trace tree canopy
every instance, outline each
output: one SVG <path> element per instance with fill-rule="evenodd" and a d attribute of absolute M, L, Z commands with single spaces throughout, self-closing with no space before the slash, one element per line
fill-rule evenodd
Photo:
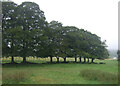
<path fill-rule="evenodd" d="M 33 2 L 23 2 L 22 4 L 18 5 L 16 3 L 12 2 L 2 2 L 2 12 L 3 10 L 2 16 L 3 14 L 2 23 L 2 33 L 3 37 L 2 40 L 3 44 L 2 48 L 3 52 L 3 56 L 7 57 L 10 56 L 12 57 L 12 62 L 14 62 L 14 57 L 19 56 L 23 57 L 23 62 L 26 62 L 26 57 L 30 57 L 29 56 L 45 58 L 46 57 L 51 57 L 51 63 L 52 61 L 52 57 L 57 57 L 57 58 L 61 57 L 64 58 L 64 62 L 66 60 L 66 56 L 68 58 L 75 57 L 73 58 L 81 57 L 79 58 L 84 57 L 84 59 L 88 58 L 95 59 L 95 58 L 99 59 L 103 59 L 108 58 L 109 54 L 106 48 L 106 46 L 105 41 L 102 42 L 100 37 L 97 36 L 97 35 L 83 29 L 80 29 L 74 26 L 63 26 L 62 23 L 61 23 L 57 21 L 51 21 L 49 24 L 46 20 L 44 13 L 39 7 L 40 6 Z"/>

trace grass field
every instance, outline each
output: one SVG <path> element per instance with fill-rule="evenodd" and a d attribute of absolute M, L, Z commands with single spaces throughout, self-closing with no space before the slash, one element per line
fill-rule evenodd
<path fill-rule="evenodd" d="M 118 67 L 118 62 L 115 60 L 104 60 L 101 62 L 105 62 L 107 64 L 89 64 L 71 63 L 67 63 L 49 64 L 51 63 L 41 64 L 6 64 L 2 66 L 2 79 L 3 79 L 2 83 L 5 84 L 116 84 L 118 83 L 117 79 Z M 26 59 L 29 60 L 31 62 L 41 63 L 49 61 L 49 58 L 46 59 L 32 58 L 30 59 Z M 2 61 L 4 63 L 8 63 L 10 62 L 10 58 L 3 58 Z M 19 58 L 16 58 L 15 61 L 19 63 L 23 59 Z M 95 62 L 100 62 L 100 60 L 95 60 Z M 71 58 L 70 61 L 74 60 L 75 59 Z M 61 61 L 63 61 L 62 57 L 60 60 Z M 55 61 L 56 61 L 55 57 L 54 60 Z M 68 59 L 67 60 L 68 62 Z"/>

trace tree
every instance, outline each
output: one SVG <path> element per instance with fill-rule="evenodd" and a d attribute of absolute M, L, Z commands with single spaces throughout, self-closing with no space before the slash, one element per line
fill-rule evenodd
<path fill-rule="evenodd" d="M 3 24 L 2 28 L 3 40 L 3 56 L 11 56 L 12 58 L 12 62 L 14 62 L 14 58 L 15 56 L 19 56 L 23 57 L 23 63 L 26 63 L 26 57 L 32 56 L 35 57 L 50 57 L 50 61 L 52 64 L 52 57 L 56 57 L 57 58 L 57 62 L 59 62 L 59 57 L 61 57 L 65 60 L 63 61 L 66 62 L 66 58 L 70 58 L 73 57 L 75 58 L 75 62 L 77 62 L 77 58 L 79 57 L 81 63 L 81 58 L 84 58 L 84 63 L 87 63 L 86 58 L 88 59 L 88 63 L 90 58 L 91 58 L 93 63 L 94 59 L 103 59 L 108 58 L 109 54 L 106 48 L 107 47 L 104 40 L 103 43 L 100 38 L 96 34 L 92 34 L 92 33 L 83 29 L 80 29 L 74 26 L 62 26 L 62 23 L 61 23 L 57 21 L 52 21 L 49 23 L 47 22 L 43 11 L 41 11 L 39 7 L 36 3 L 32 2 L 23 2 L 22 4 L 18 5 L 13 2 L 4 2 L 3 5 L 3 20 L 2 18 Z"/>
<path fill-rule="evenodd" d="M 15 33 L 13 33 L 18 31 L 14 28 L 16 28 L 15 24 L 16 26 L 16 21 L 13 20 L 13 15 L 15 12 L 16 7 L 17 9 L 17 4 L 16 4 L 13 2 L 2 2 L 2 16 L 3 14 L 2 21 L 2 41 L 3 47 L 2 45 L 3 56 L 7 56 L 5 57 L 11 56 L 12 58 L 11 62 L 14 63 L 14 57 L 16 53 L 15 52 L 15 46 L 16 48 L 15 42 L 13 36 L 15 36 Z"/>
<path fill-rule="evenodd" d="M 31 49 L 32 53 L 31 51 L 31 56 L 41 57 L 45 57 L 43 58 L 48 57 L 47 54 L 47 43 L 48 37 L 44 34 L 46 34 L 44 30 L 41 31 L 40 29 L 32 29 L 31 32 L 31 37 L 32 35 L 31 39 L 32 37 L 31 41 L 32 39 L 31 45 Z"/>
<path fill-rule="evenodd" d="M 23 62 L 26 62 L 26 57 L 29 56 L 36 56 L 36 54 L 34 54 L 38 52 L 36 48 L 37 40 L 40 38 L 39 42 L 42 41 L 41 44 L 42 46 L 45 42 L 45 37 L 46 39 L 45 32 L 46 28 L 47 30 L 47 22 L 45 20 L 44 12 L 40 10 L 38 5 L 36 3 L 28 2 L 24 2 L 20 5 L 18 5 L 13 2 L 3 2 L 2 7 L 3 5 L 2 11 L 3 9 L 3 20 L 2 18 L 3 24 L 2 28 L 3 36 L 3 51 L 4 51 L 3 55 L 6 56 L 11 56 L 12 53 L 12 61 L 14 56 L 13 53 L 15 54 L 14 50 L 15 51 L 19 51 L 19 56 L 23 57 Z M 20 39 L 19 40 L 19 33 L 16 33 L 18 29 L 19 32 L 18 26 L 20 29 L 21 27 L 21 32 L 22 32 L 20 37 L 23 37 Z M 19 49 L 15 48 L 15 47 L 19 46 Z M 15 39 L 16 35 L 18 38 L 18 39 Z M 32 29 L 40 29 L 38 30 L 34 30 Z M 41 50 L 43 48 L 39 47 L 40 48 L 42 48 L 38 50 Z M 17 43 L 19 44 L 16 44 L 16 40 L 17 40 Z M 7 51 L 5 50 L 6 48 L 7 50 Z M 44 36 L 39 36 L 42 35 Z M 33 41 L 34 39 L 34 43 Z"/>
<path fill-rule="evenodd" d="M 21 55 L 23 58 L 23 63 L 27 62 L 26 61 L 26 57 L 28 56 L 32 56 L 35 54 L 33 54 L 36 50 L 35 48 L 37 43 L 31 44 L 33 43 L 32 40 L 34 40 L 34 42 L 39 42 L 37 41 L 38 39 L 33 37 L 36 37 L 34 35 L 36 34 L 38 34 L 39 31 L 40 36 L 41 34 L 44 35 L 42 32 L 44 32 L 44 31 L 47 26 L 47 22 L 45 20 L 44 12 L 40 10 L 39 6 L 35 3 L 31 2 L 23 2 L 22 4 L 17 7 L 15 15 L 17 16 L 16 19 L 18 25 L 21 26 L 24 32 L 23 31 L 24 35 L 24 36 L 22 40 L 22 44 L 21 44 L 23 48 L 21 50 Z M 33 30 L 34 29 L 38 29 L 40 30 L 36 31 L 33 36 L 32 34 L 31 36 L 31 34 Z M 32 51 L 31 52 L 31 53 L 28 52 Z M 41 36 L 38 37 L 39 38 Z M 32 39 L 33 38 L 35 39 Z"/>
<path fill-rule="evenodd" d="M 52 62 L 52 58 L 54 55 L 57 59 L 57 62 L 59 62 L 59 58 L 61 50 L 60 48 L 62 47 L 63 36 L 62 35 L 62 24 L 57 21 L 51 21 L 48 25 L 49 28 L 47 32 L 49 33 L 47 33 L 48 39 L 48 55 L 50 58 L 51 63 Z"/>
<path fill-rule="evenodd" d="M 11 62 L 12 63 L 16 63 L 14 61 L 14 57 L 17 56 L 19 56 L 19 51 L 21 48 L 19 44 L 21 39 L 22 39 L 22 34 L 23 32 L 21 28 L 19 27 L 15 27 L 17 28 L 7 29 L 6 28 L 5 33 L 8 35 L 3 35 L 3 56 L 11 56 L 12 57 Z"/>

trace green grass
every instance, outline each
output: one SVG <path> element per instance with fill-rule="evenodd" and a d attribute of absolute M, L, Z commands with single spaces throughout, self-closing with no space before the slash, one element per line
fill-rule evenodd
<path fill-rule="evenodd" d="M 69 63 L 51 64 L 19 64 L 15 65 L 11 64 L 3 65 L 2 72 L 3 80 L 3 84 L 117 84 L 117 82 L 115 78 L 117 74 L 118 72 L 118 62 L 115 60 L 105 60 L 101 62 L 105 62 L 107 64 L 87 64 L 73 63 Z M 33 58 L 28 60 L 31 62 L 41 63 L 49 61 L 49 58 L 45 60 L 46 59 L 35 59 Z M 95 77 L 92 78 L 99 76 L 97 77 L 101 77 L 102 78 L 93 79 L 88 75 L 86 75 L 90 73 Z M 10 61 L 9 57 L 8 59 L 3 59 L 3 63 L 9 63 Z M 22 62 L 19 59 L 15 61 L 18 62 Z M 99 60 L 95 60 L 95 62 L 100 62 Z M 104 79 L 106 78 L 109 80 L 103 80 L 105 81 L 101 80 Z M 73 59 L 71 57 L 71 61 L 72 60 L 75 60 Z M 110 80 L 107 78 L 110 78 L 111 76 L 111 79 Z M 55 61 L 56 61 L 55 57 L 54 60 Z M 62 61 L 63 61 L 62 57 L 61 60 Z M 95 70 L 94 71 L 94 72 L 91 71 Z M 20 76 L 24 75 L 23 76 L 23 77 Z M 70 60 L 70 59 L 66 59 L 69 60 Z M 108 77 L 109 75 L 110 77 Z M 106 75 L 108 76 L 105 76 Z M 114 76 L 115 74 L 115 77 Z"/>
<path fill-rule="evenodd" d="M 27 79 L 29 74 L 28 75 L 28 71 L 23 71 L 15 70 L 15 71 L 4 73 L 2 73 L 2 79 L 5 81 L 3 83 L 7 84 L 18 83 L 21 81 L 21 82 L 26 80 Z"/>
<path fill-rule="evenodd" d="M 89 80 L 101 81 L 106 82 L 106 81 L 109 82 L 116 82 L 117 84 L 118 77 L 119 76 L 115 73 L 104 72 L 100 70 L 95 70 L 91 69 L 93 70 L 89 69 L 85 69 L 80 71 L 80 76 L 84 77 Z"/>

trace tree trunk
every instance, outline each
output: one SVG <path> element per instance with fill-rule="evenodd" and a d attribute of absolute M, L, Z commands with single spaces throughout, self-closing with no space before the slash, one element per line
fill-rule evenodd
<path fill-rule="evenodd" d="M 12 63 L 14 63 L 14 57 L 12 55 L 11 62 Z"/>
<path fill-rule="evenodd" d="M 77 58 L 75 56 L 75 62 L 77 62 Z"/>
<path fill-rule="evenodd" d="M 84 57 L 84 63 L 86 63 L 86 57 Z"/>
<path fill-rule="evenodd" d="M 66 56 L 64 59 L 64 62 L 66 62 Z"/>
<path fill-rule="evenodd" d="M 13 36 L 12 34 L 12 38 L 11 47 L 11 55 L 12 59 L 11 57 L 11 63 L 14 63 L 14 54 L 13 50 L 14 52 L 13 41 Z"/>
<path fill-rule="evenodd" d="M 26 57 L 23 57 L 23 63 L 26 63 Z"/>
<path fill-rule="evenodd" d="M 81 64 L 81 57 L 79 57 L 80 62 Z"/>
<path fill-rule="evenodd" d="M 88 59 L 88 64 L 89 62 L 89 57 Z"/>
<path fill-rule="evenodd" d="M 59 57 L 57 57 L 57 63 L 59 63 Z"/>
<path fill-rule="evenodd" d="M 91 62 L 93 63 L 94 58 L 93 57 Z"/>
<path fill-rule="evenodd" d="M 52 64 L 52 57 L 50 57 L 50 61 Z"/>

